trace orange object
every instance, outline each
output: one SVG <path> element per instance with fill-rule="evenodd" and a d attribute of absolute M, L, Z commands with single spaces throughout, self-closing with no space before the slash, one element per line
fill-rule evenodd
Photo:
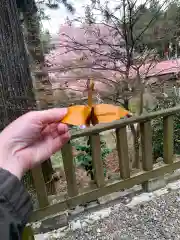
<path fill-rule="evenodd" d="M 93 105 L 92 102 L 92 93 L 94 89 L 94 84 L 91 80 L 88 87 L 88 105 L 79 105 L 68 107 L 68 112 L 61 122 L 64 123 L 72 125 L 84 125 L 89 126 L 90 124 L 94 125 L 100 123 L 105 123 L 110 122 L 115 120 L 119 120 L 119 119 L 129 115 L 131 113 L 125 109 L 121 107 L 112 105 L 110 104 L 101 104 Z"/>

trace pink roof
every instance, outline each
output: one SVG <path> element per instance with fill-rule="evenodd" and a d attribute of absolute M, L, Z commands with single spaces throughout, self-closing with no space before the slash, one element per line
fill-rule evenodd
<path fill-rule="evenodd" d="M 122 72 L 113 71 L 113 61 L 109 60 L 108 53 L 111 50 L 109 44 L 116 43 L 114 39 L 119 40 L 113 37 L 113 31 L 104 25 L 97 25 L 90 28 L 89 25 L 86 32 L 86 25 L 82 27 L 77 27 L 65 25 L 60 26 L 59 43 L 56 49 L 50 52 L 46 57 L 46 61 L 50 71 L 49 76 L 53 87 L 65 87 L 69 91 L 84 92 L 86 88 L 86 81 L 90 76 L 96 81 L 95 88 L 98 92 L 112 92 L 118 82 L 119 83 L 123 78 L 123 72 L 125 68 L 123 64 L 119 62 L 116 62 Z M 169 60 L 156 63 L 142 65 L 140 68 L 140 75 L 145 78 L 146 77 L 157 76 L 165 74 L 176 73 L 180 72 L 180 59 L 175 60 Z M 135 79 L 137 72 L 132 67 L 129 75 L 129 79 Z M 108 42 L 106 46 L 100 44 L 102 38 Z M 81 43 L 76 49 L 76 44 L 71 44 L 72 40 Z M 73 67 L 73 69 L 67 71 L 68 67 Z M 104 70 L 102 64 L 105 63 L 106 65 Z M 89 52 L 88 48 L 94 50 Z M 81 62 L 82 57 L 86 57 Z M 87 46 L 84 49 L 83 45 Z M 71 50 L 75 48 L 75 51 Z M 61 68 L 61 71 L 57 70 Z M 96 52 L 97 49 L 98 55 Z"/>
<path fill-rule="evenodd" d="M 175 59 L 177 60 L 167 60 L 159 62 L 155 62 L 149 63 L 146 64 L 141 66 L 139 70 L 140 74 L 140 75 L 142 78 L 157 77 L 162 75 L 171 74 L 175 73 L 176 74 L 180 72 L 180 59 Z M 130 70 L 129 78 L 131 79 L 135 78 L 137 74 L 137 70 L 133 69 L 135 68 L 133 66 Z"/>
<path fill-rule="evenodd" d="M 170 60 L 162 61 L 158 63 L 151 67 L 150 68 L 147 74 L 147 77 L 163 75 L 168 74 L 175 73 L 179 73 L 180 71 L 180 59 L 175 59 L 177 60 Z M 143 67 L 145 68 L 142 67 L 141 71 L 143 72 L 146 67 L 147 69 L 147 66 Z"/>

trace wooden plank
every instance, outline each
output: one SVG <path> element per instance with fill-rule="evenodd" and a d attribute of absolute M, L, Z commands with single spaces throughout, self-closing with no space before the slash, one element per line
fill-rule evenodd
<path fill-rule="evenodd" d="M 150 179 L 158 177 L 162 175 L 164 175 L 164 173 L 169 173 L 175 170 L 180 168 L 180 161 L 174 161 L 173 163 L 169 165 L 165 164 L 162 166 L 157 167 L 150 171 L 142 171 L 138 173 L 131 176 L 131 178 L 125 180 L 121 180 L 118 182 L 104 186 L 105 187 L 95 189 L 93 190 L 69 199 L 65 201 L 57 203 L 58 204 L 51 205 L 43 209 L 41 209 L 34 211 L 30 220 L 30 222 L 37 221 L 42 219 L 47 216 L 64 210 L 68 207 L 74 206 L 95 200 L 100 197 L 120 190 L 123 189 L 127 189 L 132 187 L 135 185 L 140 184 Z"/>
<path fill-rule="evenodd" d="M 61 150 L 63 159 L 64 169 L 66 177 L 67 184 L 68 196 L 70 197 L 78 195 L 78 190 L 76 180 L 75 168 L 73 159 L 72 146 L 70 142 L 70 140 L 68 143 L 64 145 L 64 146 Z"/>
<path fill-rule="evenodd" d="M 40 208 L 41 208 L 45 207 L 49 205 L 48 197 L 46 189 L 46 185 L 44 179 L 42 169 L 40 164 L 39 166 L 38 166 L 31 170 L 35 188 L 36 190 L 38 200 Z"/>
<path fill-rule="evenodd" d="M 139 115 L 141 116 L 137 116 L 131 117 L 127 119 L 122 119 L 108 123 L 100 124 L 98 124 L 92 127 L 89 127 L 83 130 L 78 131 L 78 133 L 72 134 L 72 139 L 73 139 L 85 136 L 90 136 L 107 130 L 120 128 L 125 126 L 128 125 L 136 123 L 140 123 L 145 121 L 149 121 L 157 117 L 162 117 L 175 114 L 175 113 L 180 111 L 180 106 L 177 106 L 177 107 L 166 109 L 150 113 Z"/>
<path fill-rule="evenodd" d="M 22 236 L 22 240 L 35 240 L 34 233 L 31 227 L 32 226 L 26 226 L 23 231 Z"/>
<path fill-rule="evenodd" d="M 152 145 L 152 130 L 151 123 L 149 120 L 148 122 L 144 122 L 140 124 L 141 143 L 142 151 L 142 164 L 143 170 L 147 171 L 152 170 L 153 166 L 153 162 Z"/>
<path fill-rule="evenodd" d="M 164 117 L 163 122 L 163 130 L 164 136 L 163 140 L 164 156 L 163 158 L 165 163 L 167 164 L 171 164 L 173 162 L 174 146 L 173 129 L 173 117 L 172 115 L 170 116 Z"/>
<path fill-rule="evenodd" d="M 94 171 L 95 181 L 98 187 L 101 187 L 105 185 L 104 172 L 103 162 L 101 156 L 101 150 L 100 137 L 97 133 L 96 135 L 91 136 L 91 142 L 92 158 L 93 165 Z"/>
<path fill-rule="evenodd" d="M 116 132 L 117 148 L 119 160 L 120 174 L 121 178 L 126 179 L 130 177 L 129 159 L 128 153 L 128 149 L 127 136 L 126 127 L 122 127 L 124 128 L 116 129 Z"/>

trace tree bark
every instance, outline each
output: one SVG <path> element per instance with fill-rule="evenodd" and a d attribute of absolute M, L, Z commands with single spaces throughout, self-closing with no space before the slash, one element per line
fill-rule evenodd
<path fill-rule="evenodd" d="M 15 1 L 11 0 L 1 0 L 0 9 L 0 61 L 0 130 L 2 130 L 5 126 L 18 117 L 24 113 L 35 107 L 34 95 L 33 94 L 33 88 L 29 68 L 29 64 L 25 48 L 21 26 L 19 18 L 19 13 Z"/>
<path fill-rule="evenodd" d="M 132 135 L 134 136 L 134 142 L 135 154 L 135 158 L 136 168 L 141 168 L 141 161 L 139 153 L 140 147 L 139 138 L 140 140 L 140 124 L 137 125 L 136 134 Z M 139 114 L 140 116 L 143 112 L 144 108 L 144 83 L 141 81 L 143 81 L 140 76 L 139 70 L 138 68 L 137 73 L 138 83 L 140 87 L 140 94 L 139 98 L 140 102 L 139 107 Z"/>
<path fill-rule="evenodd" d="M 40 73 L 36 74 L 35 72 L 39 71 L 40 72 L 44 70 L 45 62 L 43 48 L 40 37 L 40 22 L 39 24 L 40 19 L 38 15 L 37 10 L 34 6 L 36 1 L 32 0 L 25 0 L 25 2 L 27 1 L 28 2 L 24 7 L 23 9 L 24 23 L 26 31 L 25 35 L 27 44 L 28 51 L 31 59 L 31 69 L 32 73 L 34 76 L 34 82 L 33 82 L 35 90 L 38 108 L 43 109 L 49 108 L 47 107 L 49 106 L 53 106 L 53 100 L 52 87 L 50 82 L 49 79 L 48 73 L 44 72 L 43 74 Z"/>
<path fill-rule="evenodd" d="M 21 25 L 19 16 L 19 12 L 16 5 L 16 1 L 12 0 L 2 0 L 0 6 L 0 131 L 9 124 L 9 123 L 30 110 L 35 109 L 35 98 L 34 98 L 32 81 L 29 68 L 29 63 L 27 54 L 25 48 Z M 23 180 L 23 181 L 28 188 L 33 182 L 31 174 L 27 173 Z"/>
<path fill-rule="evenodd" d="M 48 74 L 34 74 L 35 71 L 42 71 L 44 67 L 45 63 L 44 55 L 40 37 L 40 30 L 39 17 L 37 13 L 36 5 L 34 0 L 25 0 L 22 7 L 24 19 L 24 23 L 26 32 L 25 34 L 27 45 L 27 50 L 29 54 L 31 61 L 31 69 L 34 81 L 33 82 L 36 97 L 36 101 L 38 109 L 48 109 L 49 105 L 53 106 L 52 87 L 50 83 Z M 47 184 L 47 190 L 49 194 L 54 194 L 56 193 L 54 181 L 52 180 L 52 176 L 54 172 L 50 158 L 42 164 L 42 168 L 44 179 Z"/>

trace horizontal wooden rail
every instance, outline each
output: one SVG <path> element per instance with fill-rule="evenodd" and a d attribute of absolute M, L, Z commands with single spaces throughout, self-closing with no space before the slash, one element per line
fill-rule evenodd
<path fill-rule="evenodd" d="M 166 109 L 150 113 L 146 114 L 142 114 L 141 116 L 133 117 L 127 119 L 123 119 L 111 122 L 110 123 L 100 124 L 97 125 L 92 127 L 89 127 L 83 130 L 79 130 L 78 133 L 72 134 L 72 137 L 70 138 L 75 139 L 81 137 L 88 136 L 105 131 L 112 129 L 115 129 L 123 127 L 130 124 L 138 123 L 151 120 L 157 117 L 163 117 L 175 114 L 176 112 L 180 111 L 180 106 L 177 106 L 177 107 Z"/>
<path fill-rule="evenodd" d="M 38 221 L 44 218 L 49 215 L 52 215 L 65 210 L 69 208 L 69 207 L 73 207 L 79 204 L 84 204 L 87 202 L 95 200 L 100 197 L 109 194 L 113 192 L 119 191 L 126 188 L 127 189 L 132 187 L 135 185 L 140 184 L 149 180 L 153 178 L 158 177 L 166 173 L 168 173 L 180 168 L 180 161 L 175 161 L 171 164 L 165 164 L 162 166 L 157 167 L 150 171 L 143 171 L 133 175 L 129 178 L 125 180 L 121 180 L 117 182 L 112 184 L 106 185 L 103 187 L 92 190 L 79 195 L 68 199 L 53 205 L 34 211 L 29 222 Z"/>
<path fill-rule="evenodd" d="M 173 162 L 173 115 L 180 111 L 180 106 L 176 106 L 176 107 L 159 111 L 146 114 L 136 117 L 135 116 L 127 119 L 123 119 L 109 123 L 101 124 L 78 131 L 78 133 L 72 135 L 72 139 L 86 136 L 90 136 L 91 142 L 92 157 L 94 174 L 97 187 L 82 194 L 78 194 L 72 149 L 71 142 L 67 143 L 62 149 L 62 153 L 65 173 L 67 182 L 68 198 L 65 200 L 56 204 L 48 206 L 48 199 L 41 169 L 35 169 L 32 171 L 34 179 L 38 179 L 35 185 L 37 191 L 40 209 L 34 212 L 31 221 L 39 220 L 49 215 L 59 212 L 68 208 L 94 200 L 100 197 L 125 188 L 129 188 L 137 184 L 144 184 L 150 179 L 174 170 L 180 168 L 180 161 Z M 124 179 L 114 183 L 107 183 L 104 178 L 103 163 L 101 157 L 101 150 L 99 133 L 112 129 L 116 129 L 117 149 L 119 158 L 120 176 Z M 140 129 L 142 152 L 142 165 L 143 171 L 135 175 L 131 176 L 129 166 L 127 137 L 126 126 L 135 123 L 139 123 Z M 159 117 L 163 118 L 164 128 L 164 165 L 157 168 L 153 169 L 152 142 L 152 133 L 151 120 Z"/>

